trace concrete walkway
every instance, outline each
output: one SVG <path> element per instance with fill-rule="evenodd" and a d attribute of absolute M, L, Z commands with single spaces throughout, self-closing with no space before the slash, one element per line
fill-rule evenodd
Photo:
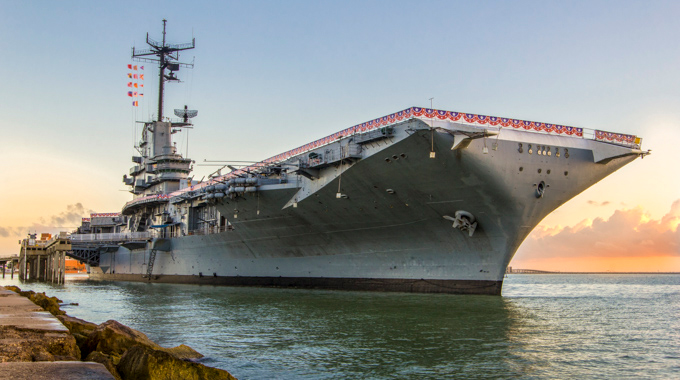
<path fill-rule="evenodd" d="M 0 326 L 12 326 L 19 329 L 68 333 L 69 331 L 59 320 L 50 313 L 33 303 L 31 300 L 3 287 L 0 287 Z"/>
<path fill-rule="evenodd" d="M 114 378 L 102 364 L 89 362 L 69 361 L 41 361 L 41 345 L 45 344 L 44 340 L 24 338 L 28 336 L 43 337 L 51 342 L 56 341 L 71 339 L 69 331 L 58 319 L 35 304 L 27 298 L 4 288 L 0 286 L 0 348 L 0 379 L 75 379 L 110 380 Z M 46 356 L 44 360 L 55 360 Z"/>
<path fill-rule="evenodd" d="M 106 380 L 116 380 L 101 363 L 70 361 L 59 361 L 57 362 L 18 362 L 0 363 L 0 379 L 25 380 L 57 380 L 73 379 Z"/>

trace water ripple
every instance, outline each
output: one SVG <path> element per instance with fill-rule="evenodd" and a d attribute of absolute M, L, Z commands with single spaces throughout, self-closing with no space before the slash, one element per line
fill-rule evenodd
<path fill-rule="evenodd" d="M 512 275 L 505 281 L 503 297 L 322 291 L 110 282 L 69 281 L 63 286 L 32 283 L 18 286 L 55 295 L 67 302 L 77 302 L 81 306 L 66 306 L 65 310 L 71 315 L 98 323 L 113 319 L 142 331 L 165 347 L 186 343 L 206 355 L 205 364 L 227 369 L 240 379 L 322 379 L 355 378 L 389 379 L 398 378 L 438 379 L 519 378 L 528 379 L 579 378 L 641 378 L 660 379 L 680 377 L 680 280 L 680 276 L 660 275 Z M 6 278 L 0 284 L 11 284 Z"/>

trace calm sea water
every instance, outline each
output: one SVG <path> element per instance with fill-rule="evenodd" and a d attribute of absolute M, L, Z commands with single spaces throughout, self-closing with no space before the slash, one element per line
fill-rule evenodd
<path fill-rule="evenodd" d="M 659 379 L 680 378 L 680 275 L 617 275 L 510 275 L 505 282 L 502 297 L 298 290 L 112 282 L 106 283 L 72 280 L 61 286 L 5 280 L 0 280 L 0 285 L 15 284 L 26 290 L 44 291 L 65 301 L 80 304 L 62 308 L 70 315 L 97 323 L 113 319 L 144 332 L 153 340 L 165 346 L 188 344 L 205 355 L 204 364 L 225 369 L 240 379 L 394 379 L 526 378 L 531 379 L 578 378 L 599 379 L 642 378 Z"/>

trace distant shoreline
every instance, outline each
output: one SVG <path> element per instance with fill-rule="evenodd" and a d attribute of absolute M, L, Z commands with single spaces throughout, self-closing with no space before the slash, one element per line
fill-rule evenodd
<path fill-rule="evenodd" d="M 505 273 L 508 274 L 568 274 L 648 274 L 679 275 L 680 272 L 613 272 L 609 271 L 603 272 L 559 272 L 548 271 L 530 270 L 525 271 L 516 271 Z"/>

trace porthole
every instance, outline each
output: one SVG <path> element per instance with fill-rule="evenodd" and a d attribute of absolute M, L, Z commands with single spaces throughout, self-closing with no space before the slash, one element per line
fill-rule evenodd
<path fill-rule="evenodd" d="M 389 163 L 392 161 L 388 158 L 385 158 L 385 160 L 388 164 Z"/>
<path fill-rule="evenodd" d="M 568 171 L 565 171 L 564 174 L 566 177 L 568 175 Z"/>
<path fill-rule="evenodd" d="M 539 175 L 542 171 L 542 169 L 539 168 L 538 171 Z"/>
<path fill-rule="evenodd" d="M 546 173 L 549 174 L 551 173 L 551 171 L 549 168 Z"/>
<path fill-rule="evenodd" d="M 522 172 L 523 171 L 523 167 L 519 167 L 519 171 Z"/>
<path fill-rule="evenodd" d="M 569 158 L 569 152 L 567 148 L 563 149 L 565 150 L 565 158 Z"/>
<path fill-rule="evenodd" d="M 518 145 L 518 151 L 519 153 L 523 153 L 523 145 L 524 144 L 520 143 Z"/>
<path fill-rule="evenodd" d="M 532 145 L 530 143 L 528 146 L 529 150 L 528 148 L 528 153 L 531 154 L 533 153 Z"/>

